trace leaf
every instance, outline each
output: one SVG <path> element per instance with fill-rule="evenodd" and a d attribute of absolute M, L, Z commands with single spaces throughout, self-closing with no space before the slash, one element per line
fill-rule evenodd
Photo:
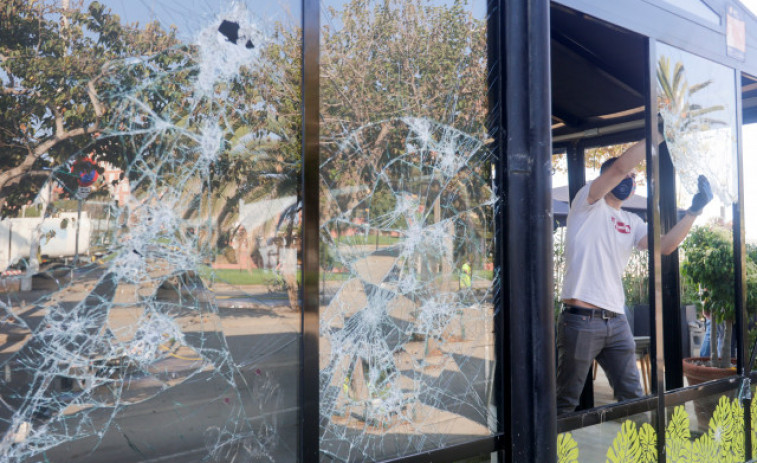
<path fill-rule="evenodd" d="M 639 432 L 639 442 L 640 446 L 639 459 L 640 463 L 652 463 L 657 462 L 657 435 L 655 429 L 648 423 L 643 423 Z"/>
<path fill-rule="evenodd" d="M 720 463 L 719 458 L 720 454 L 717 443 L 713 441 L 709 434 L 704 434 L 694 442 L 692 447 L 691 458 L 691 463 Z"/>
<path fill-rule="evenodd" d="M 666 441 L 674 439 L 684 439 L 689 440 L 691 436 L 690 431 L 690 420 L 688 415 L 685 410 L 685 407 L 681 405 L 676 407 L 666 429 Z"/>
<path fill-rule="evenodd" d="M 613 441 L 612 445 L 607 452 L 607 461 L 613 463 L 637 463 L 639 459 L 640 448 L 638 435 L 635 422 L 628 420 L 622 424 L 621 430 Z"/>
<path fill-rule="evenodd" d="M 557 463 L 577 463 L 579 460 L 579 450 L 577 442 L 575 441 L 570 433 L 558 434 L 557 443 Z"/>
<path fill-rule="evenodd" d="M 733 418 L 732 416 L 730 399 L 725 396 L 721 396 L 715 411 L 709 423 L 709 429 L 708 434 L 713 441 L 720 447 L 726 451 L 730 451 L 731 445 L 734 438 Z"/>

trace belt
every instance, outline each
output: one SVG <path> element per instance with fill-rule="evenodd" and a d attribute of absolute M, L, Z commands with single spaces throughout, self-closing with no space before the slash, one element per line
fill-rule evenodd
<path fill-rule="evenodd" d="M 596 317 L 604 319 L 608 319 L 613 318 L 621 314 L 605 309 L 597 308 L 598 309 L 587 308 L 565 305 L 563 305 L 563 311 L 569 313 L 577 315 L 592 317 Z"/>

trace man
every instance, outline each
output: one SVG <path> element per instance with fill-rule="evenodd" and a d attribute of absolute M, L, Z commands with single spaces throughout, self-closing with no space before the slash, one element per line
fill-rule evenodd
<path fill-rule="evenodd" d="M 574 199 L 567 220 L 566 251 L 566 268 L 562 292 L 563 309 L 558 322 L 557 412 L 562 414 L 574 411 L 589 371 L 595 358 L 605 371 L 618 401 L 641 397 L 642 391 L 635 356 L 635 344 L 624 311 L 625 300 L 622 282 L 622 276 L 633 247 L 644 251 L 648 247 L 646 223 L 636 215 L 621 209 L 622 203 L 632 195 L 635 189 L 635 174 L 633 170 L 645 158 L 645 141 L 641 140 L 617 158 L 610 159 L 602 165 L 599 177 L 581 188 Z M 696 218 L 713 196 L 706 177 L 699 176 L 698 189 L 686 214 L 661 240 L 661 252 L 666 255 L 672 253 L 685 238 Z"/>

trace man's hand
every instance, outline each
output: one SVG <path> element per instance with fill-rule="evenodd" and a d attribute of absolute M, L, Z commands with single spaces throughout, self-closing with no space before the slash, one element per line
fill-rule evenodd
<path fill-rule="evenodd" d="M 687 212 L 693 215 L 699 215 L 707 204 L 712 200 L 713 196 L 709 182 L 703 174 L 698 177 L 698 191 L 694 196 L 690 207 Z"/>

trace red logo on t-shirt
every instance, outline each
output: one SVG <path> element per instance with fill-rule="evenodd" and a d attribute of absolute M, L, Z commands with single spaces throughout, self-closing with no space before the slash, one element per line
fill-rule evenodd
<path fill-rule="evenodd" d="M 619 220 L 618 220 L 614 217 L 611 218 L 617 232 L 624 234 L 630 234 L 631 232 L 631 226 Z"/>

